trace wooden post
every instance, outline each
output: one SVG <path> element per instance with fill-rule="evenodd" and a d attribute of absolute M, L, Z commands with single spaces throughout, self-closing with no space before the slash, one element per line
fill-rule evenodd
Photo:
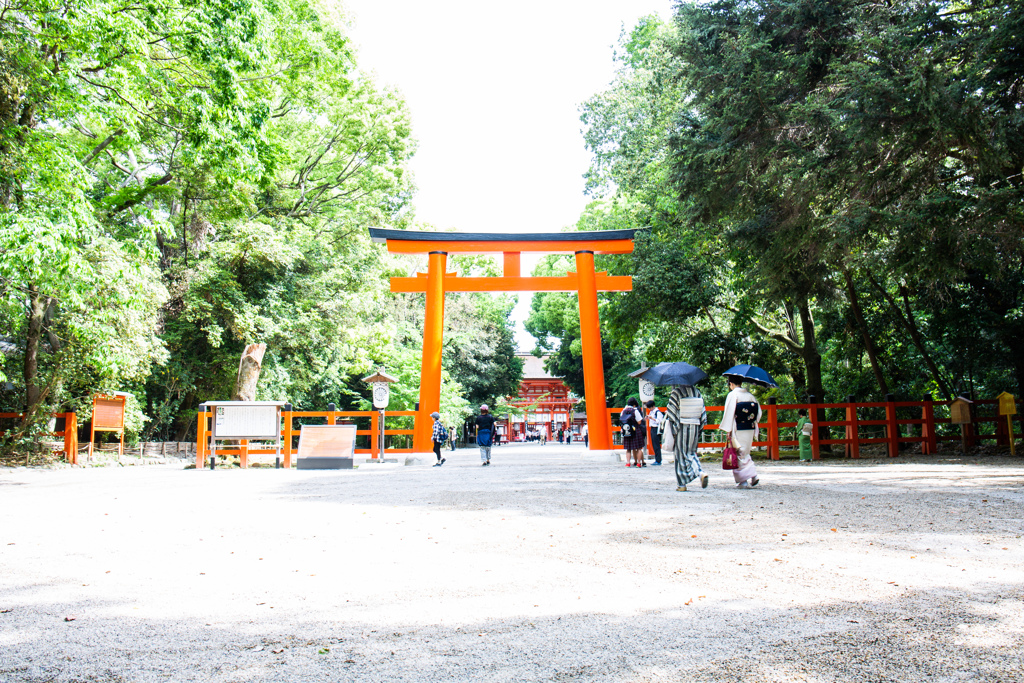
<path fill-rule="evenodd" d="M 857 408 L 854 395 L 850 395 L 846 397 L 846 415 L 845 419 L 848 423 L 845 430 L 847 442 L 845 449 L 846 456 L 852 459 L 859 459 L 859 432 Z"/>
<path fill-rule="evenodd" d="M 899 437 L 898 426 L 895 403 L 895 396 L 892 394 L 886 394 L 886 424 L 889 457 L 897 457 L 899 454 Z"/>
<path fill-rule="evenodd" d="M 777 401 L 776 397 L 772 396 L 767 399 L 767 430 L 768 454 L 772 460 L 779 460 L 781 456 L 780 449 L 780 439 L 778 423 L 778 416 Z"/>
<path fill-rule="evenodd" d="M 824 414 L 823 410 L 814 409 L 813 405 L 817 403 L 817 397 L 813 395 L 808 395 L 808 402 L 813 407 L 808 411 L 809 415 L 813 415 L 815 422 L 811 434 L 811 438 L 812 460 L 816 461 L 820 459 L 820 430 L 817 421 L 820 415 Z"/>
<path fill-rule="evenodd" d="M 64 442 L 66 461 L 71 464 L 77 464 L 78 459 L 77 426 L 77 417 L 75 412 L 69 412 L 64 414 L 65 419 Z"/>
<path fill-rule="evenodd" d="M 922 442 L 922 454 L 936 454 L 938 449 L 937 444 L 937 439 L 934 415 L 934 403 L 932 394 L 926 394 L 924 397 L 924 403 L 922 407 L 922 436 L 924 440 Z"/>
<path fill-rule="evenodd" d="M 284 423 L 283 428 L 284 449 L 283 464 L 284 469 L 290 469 L 291 465 L 292 446 L 293 438 L 293 415 L 292 417 L 293 408 L 292 404 L 288 403 L 283 406 L 282 414 Z"/>
<path fill-rule="evenodd" d="M 608 419 L 598 304 L 596 274 L 594 266 L 594 252 L 589 250 L 575 251 L 577 273 L 582 359 L 583 365 L 590 450 L 610 450 L 612 446 L 611 427 Z"/>
<path fill-rule="evenodd" d="M 380 411 L 380 413 L 376 412 L 371 413 L 370 420 L 370 450 L 371 459 L 377 460 L 379 455 L 379 436 L 380 432 L 379 428 L 380 416 L 384 411 Z"/>
<path fill-rule="evenodd" d="M 207 451 L 207 442 L 208 438 L 207 429 L 207 406 L 200 406 L 197 416 L 196 470 L 202 470 L 205 466 Z"/>

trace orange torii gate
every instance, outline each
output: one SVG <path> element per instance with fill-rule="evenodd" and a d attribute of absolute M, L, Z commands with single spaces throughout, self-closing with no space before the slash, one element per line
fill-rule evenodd
<path fill-rule="evenodd" d="M 389 253 L 428 254 L 428 272 L 409 277 L 391 277 L 391 291 L 397 293 L 426 293 L 426 302 L 419 410 L 416 415 L 413 443 L 414 451 L 425 453 L 431 451 L 432 413 L 440 408 L 441 370 L 445 292 L 577 291 L 579 301 L 582 351 L 590 450 L 606 450 L 612 447 L 611 427 L 607 412 L 597 293 L 601 291 L 631 291 L 631 276 L 610 276 L 604 272 L 595 272 L 593 255 L 632 253 L 635 229 L 584 232 L 507 234 L 497 233 L 421 232 L 370 227 L 370 235 L 374 242 L 386 242 Z M 523 277 L 520 272 L 520 257 L 523 252 L 575 254 L 577 270 L 564 276 L 542 277 Z M 446 271 L 448 253 L 503 254 L 503 275 L 499 277 L 462 277 Z"/>

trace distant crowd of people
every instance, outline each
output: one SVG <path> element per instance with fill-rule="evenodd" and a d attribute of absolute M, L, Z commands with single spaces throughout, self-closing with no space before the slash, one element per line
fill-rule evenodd
<path fill-rule="evenodd" d="M 663 449 L 672 454 L 678 491 L 686 491 L 689 484 L 699 479 L 702 488 L 708 487 L 708 476 L 703 470 L 698 454 L 700 436 L 707 424 L 707 412 L 702 394 L 694 385 L 676 385 L 673 389 L 664 413 L 652 400 L 642 406 L 636 397 L 630 397 L 619 418 L 623 446 L 627 453 L 626 467 L 646 467 L 647 436 L 649 430 L 654 460 L 652 466 L 661 466 Z M 737 486 L 741 488 L 758 486 L 759 481 L 756 468 L 750 454 L 758 432 L 761 408 L 755 397 L 743 387 L 744 377 L 727 376 L 729 389 L 719 429 L 726 432 L 726 445 L 722 468 L 731 469 Z M 475 419 L 476 439 L 483 467 L 491 464 L 492 447 L 498 444 L 501 436 L 496 429 L 496 421 L 486 404 Z M 442 446 L 448 443 L 454 449 L 454 428 L 445 428 L 438 412 L 430 415 L 434 420 L 432 439 L 437 460 L 435 467 L 441 466 L 447 461 L 441 454 Z M 553 435 L 558 443 L 571 444 L 575 436 L 588 446 L 588 426 L 584 424 L 577 435 L 571 428 L 558 428 Z M 526 430 L 525 441 L 546 444 L 547 430 Z M 800 416 L 806 422 L 806 411 Z"/>

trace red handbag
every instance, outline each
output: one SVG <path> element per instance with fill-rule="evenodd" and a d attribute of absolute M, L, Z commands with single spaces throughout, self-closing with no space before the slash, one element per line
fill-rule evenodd
<path fill-rule="evenodd" d="M 732 445 L 732 436 L 730 431 L 723 451 L 722 470 L 735 470 L 739 468 L 738 457 L 738 450 Z"/>

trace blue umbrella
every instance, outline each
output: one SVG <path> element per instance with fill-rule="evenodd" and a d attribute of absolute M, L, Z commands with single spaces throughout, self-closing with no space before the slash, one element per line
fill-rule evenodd
<path fill-rule="evenodd" d="M 737 376 L 764 387 L 779 387 L 776 382 L 766 371 L 759 367 L 747 364 L 741 364 L 724 371 L 723 376 Z"/>
<path fill-rule="evenodd" d="M 684 362 L 662 362 L 652 368 L 645 369 L 631 374 L 632 376 L 647 380 L 658 386 L 675 385 L 694 385 L 708 377 L 705 372 L 696 367 Z"/>

